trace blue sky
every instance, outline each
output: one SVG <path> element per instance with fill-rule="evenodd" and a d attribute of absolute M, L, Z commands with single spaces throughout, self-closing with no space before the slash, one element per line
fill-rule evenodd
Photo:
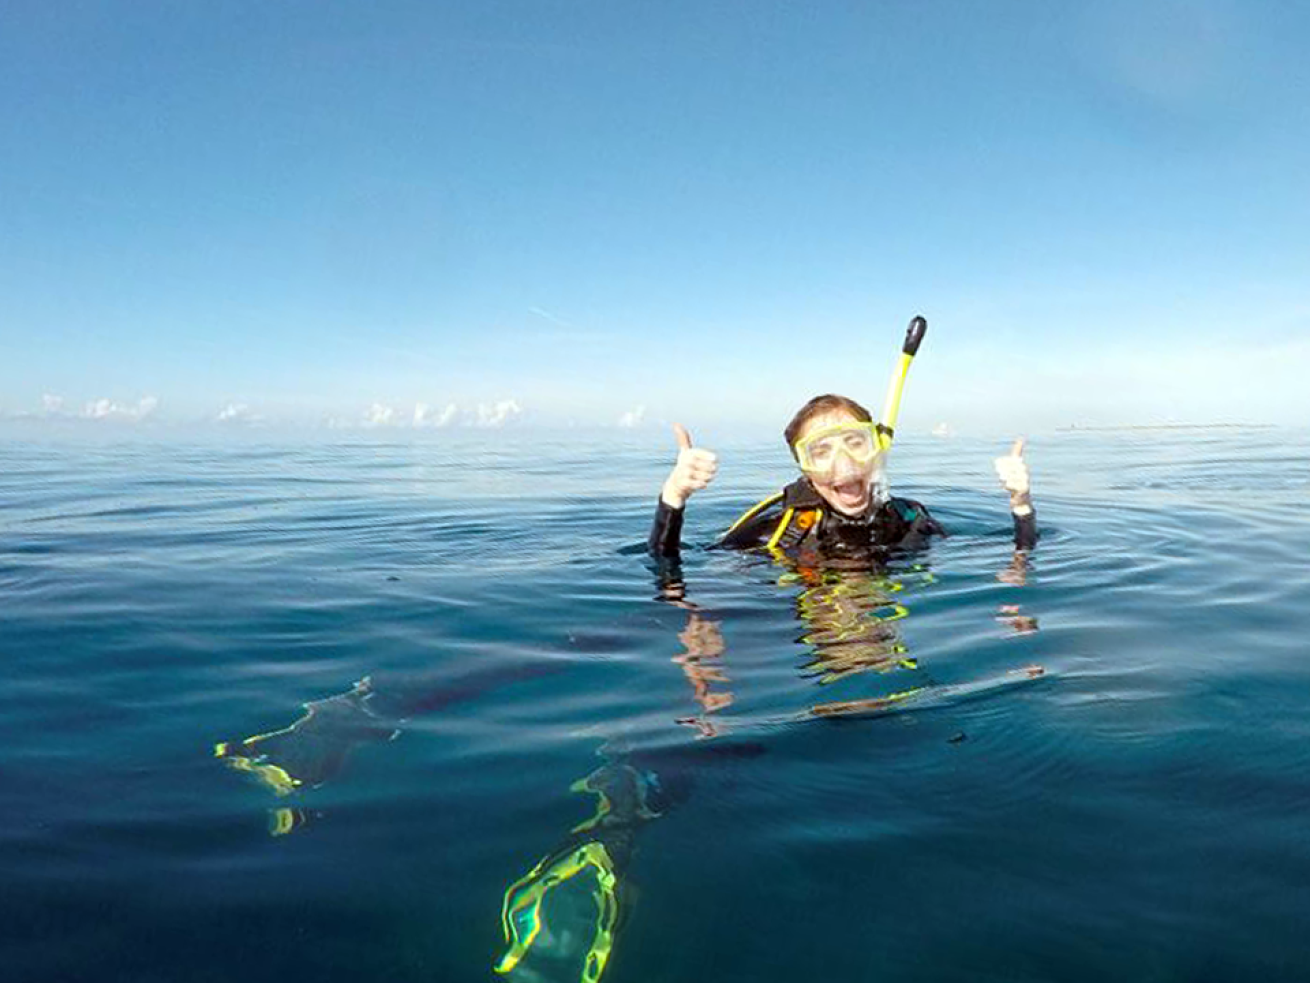
<path fill-rule="evenodd" d="M 251 421 L 392 426 L 685 422 L 694 429 L 758 421 L 776 430 L 803 398 L 834 389 L 878 405 L 907 320 L 922 311 L 932 324 L 905 401 L 902 426 L 1037 430 L 1069 423 L 1248 422 L 1305 425 L 1310 404 L 1310 4 L 1216 0 L 773 2 L 580 0 L 216 3 L 13 1 L 0 9 L 0 415 L 150 425 Z"/>

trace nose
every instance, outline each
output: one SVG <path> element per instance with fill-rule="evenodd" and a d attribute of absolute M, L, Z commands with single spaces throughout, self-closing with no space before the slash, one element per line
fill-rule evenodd
<path fill-rule="evenodd" d="M 863 468 L 857 461 L 844 450 L 839 450 L 833 468 L 833 476 L 839 479 L 844 479 L 856 476 L 862 472 Z"/>

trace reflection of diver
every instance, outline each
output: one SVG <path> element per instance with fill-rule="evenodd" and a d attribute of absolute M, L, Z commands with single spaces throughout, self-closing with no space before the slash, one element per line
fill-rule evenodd
<path fill-rule="evenodd" d="M 662 814 L 668 805 L 656 774 L 626 763 L 610 761 L 571 787 L 571 791 L 596 795 L 596 812 L 592 817 L 574 827 L 566 839 L 505 892 L 502 908 L 502 926 L 508 948 L 494 967 L 499 974 L 538 979 L 543 968 L 557 969 L 588 983 L 599 980 L 609 958 L 621 910 L 622 875 L 631 857 L 636 829 Z"/>
<path fill-rule="evenodd" d="M 305 713 L 289 726 L 239 740 L 217 743 L 213 754 L 234 769 L 250 775 L 280 798 L 322 785 L 339 775 L 351 753 L 359 747 L 396 738 L 407 720 L 478 697 L 512 683 L 546 675 L 558 671 L 553 665 L 527 664 L 477 669 L 458 678 L 392 680 L 380 687 L 368 676 L 344 693 L 305 704 Z M 287 833 L 300 825 L 305 816 L 297 810 L 283 807 L 272 814 L 272 833 Z"/>
<path fill-rule="evenodd" d="M 917 566 L 894 577 L 873 560 L 834 559 L 806 567 L 783 555 L 778 561 L 785 569 L 778 581 L 780 587 L 800 588 L 794 599 L 796 616 L 804 629 L 797 640 L 805 646 L 808 654 L 800 672 L 825 687 L 865 673 L 885 674 L 919 670 L 899 630 L 899 623 L 910 614 L 904 595 L 906 587 L 932 582 L 931 574 Z M 673 657 L 689 680 L 700 714 L 676 719 L 676 723 L 694 725 L 702 738 L 723 734 L 723 726 L 712 715 L 732 704 L 734 697 L 727 685 L 726 645 L 719 622 L 686 598 L 680 564 L 664 562 L 657 567 L 658 598 L 688 610 L 687 624 L 677 637 L 686 650 Z M 809 708 L 811 715 L 833 715 L 838 707 L 854 708 L 867 702 L 827 700 Z M 883 700 L 891 700 L 917 692 L 930 683 L 918 677 Z"/>
<path fill-rule="evenodd" d="M 797 639 L 808 651 L 800 672 L 822 686 L 846 682 L 861 674 L 900 675 L 891 692 L 858 699 L 826 699 L 809 705 L 807 715 L 824 717 L 883 714 L 950 700 L 1023 678 L 1032 679 L 1044 674 L 1040 666 L 1028 666 L 995 679 L 949 686 L 938 685 L 924 672 L 906 644 L 900 625 L 911 615 L 913 589 L 934 583 L 933 574 L 922 564 L 905 561 L 886 565 L 876 551 L 859 560 L 853 557 L 821 558 L 808 565 L 784 554 L 774 558 L 784 572 L 777 578 L 779 587 L 800 588 L 792 603 L 803 630 Z M 722 735 L 725 725 L 709 716 L 734 702 L 728 684 L 727 646 L 719 622 L 688 599 L 679 561 L 662 560 L 656 565 L 657 598 L 689 610 L 687 625 L 678 637 L 687 649 L 672 659 L 683 667 L 702 713 L 675 721 L 696 726 L 703 738 Z M 1004 604 L 997 619 L 1018 636 L 1038 631 L 1037 618 L 1020 613 L 1019 604 Z M 1026 553 L 1019 552 L 1006 571 L 1025 569 Z"/>
<path fill-rule="evenodd" d="M 873 671 L 886 672 L 898 667 L 914 669 L 917 664 L 906 656 L 907 649 L 895 623 L 909 615 L 909 608 L 897 597 L 906 586 L 869 564 L 829 563 L 813 566 L 791 565 L 791 572 L 780 579 L 782 584 L 796 584 L 802 588 L 795 601 L 797 616 L 807 628 L 799 640 L 811 648 L 813 656 L 803 669 L 826 685 L 858 672 Z M 915 571 L 916 577 L 930 583 L 931 575 Z"/>
<path fill-rule="evenodd" d="M 306 703 L 304 715 L 288 727 L 231 742 L 220 742 L 215 747 L 215 754 L 232 768 L 253 775 L 259 782 L 279 796 L 285 796 L 304 788 L 315 787 L 338 775 L 351 751 L 359 745 L 392 739 L 400 732 L 372 707 L 373 696 L 371 680 L 366 677 L 344 694 Z"/>
<path fill-rule="evenodd" d="M 572 791 L 595 795 L 595 813 L 573 828 L 563 841 L 506 891 L 502 905 L 502 923 L 507 949 L 495 965 L 495 971 L 516 980 L 577 979 L 584 983 L 597 983 L 606 968 L 627 904 L 626 871 L 634 852 L 637 830 L 688 798 L 697 772 L 713 764 L 763 754 L 761 745 L 719 743 L 639 752 L 621 756 L 602 753 L 606 763 L 570 787 Z"/>
<path fill-rule="evenodd" d="M 731 705 L 734 701 L 722 657 L 726 649 L 719 621 L 708 616 L 694 603 L 687 600 L 679 564 L 675 561 L 660 564 L 658 577 L 659 599 L 689 611 L 686 624 L 677 637 L 684 649 L 672 657 L 671 661 L 680 666 L 691 688 L 700 712 L 675 719 L 676 724 L 692 726 L 705 738 L 719 736 L 720 730 L 712 715 Z"/>

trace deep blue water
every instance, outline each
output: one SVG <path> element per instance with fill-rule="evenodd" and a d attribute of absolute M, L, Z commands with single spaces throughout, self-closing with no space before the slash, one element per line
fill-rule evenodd
<path fill-rule="evenodd" d="M 797 574 L 756 557 L 691 551 L 680 592 L 664 588 L 639 550 L 669 456 L 666 440 L 469 435 L 418 443 L 0 443 L 0 933 L 6 981 L 487 981 L 505 950 L 500 911 L 505 892 L 557 848 L 601 841 L 613 866 L 619 910 L 605 981 L 1298 980 L 1310 976 L 1310 441 L 1303 431 L 1052 433 L 1029 441 L 1042 541 L 1025 566 L 1015 563 L 989 461 L 1007 442 L 908 440 L 894 452 L 894 488 L 927 502 L 954 535 L 886 570 Z M 589 867 L 545 893 L 542 929 L 511 979 L 577 980 L 597 923 L 598 877 Z M 706 542 L 745 506 L 790 479 L 782 446 L 722 447 L 722 480 L 691 503 L 687 538 Z M 244 759 L 306 777 L 283 797 L 238 765 Z M 593 831 L 570 832 L 596 814 L 599 798 L 577 782 L 608 792 L 611 812 Z M 241 740 L 291 726 L 315 700 L 315 715 L 288 734 L 241 746 Z"/>

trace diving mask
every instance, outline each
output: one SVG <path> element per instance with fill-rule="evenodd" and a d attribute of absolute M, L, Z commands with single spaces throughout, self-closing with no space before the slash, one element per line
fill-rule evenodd
<path fill-rule="evenodd" d="M 857 465 L 868 465 L 879 457 L 880 447 L 875 423 L 851 421 L 817 429 L 797 441 L 793 448 L 802 471 L 812 474 L 826 474 L 834 470 L 840 456 L 844 455 Z"/>

